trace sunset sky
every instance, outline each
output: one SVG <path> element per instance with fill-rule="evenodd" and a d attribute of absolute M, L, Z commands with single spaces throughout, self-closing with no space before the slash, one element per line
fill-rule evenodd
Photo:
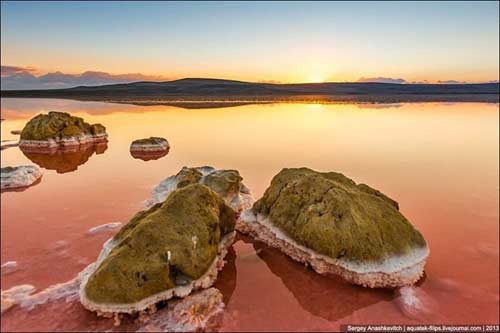
<path fill-rule="evenodd" d="M 114 74 L 139 73 L 164 79 L 174 79 L 186 77 L 210 77 L 254 81 L 305 82 L 338 81 L 356 81 L 362 78 L 376 78 L 381 77 L 406 80 L 404 82 L 451 80 L 473 82 L 484 82 L 498 80 L 499 64 L 499 2 L 434 2 L 422 3 L 400 2 L 395 3 L 289 2 L 201 2 L 140 2 L 80 2 L 1 2 L 1 64 L 37 76 L 57 71 L 69 74 L 77 74 L 87 71 L 96 71 Z M 3 77 L 11 73 L 1 73 Z"/>

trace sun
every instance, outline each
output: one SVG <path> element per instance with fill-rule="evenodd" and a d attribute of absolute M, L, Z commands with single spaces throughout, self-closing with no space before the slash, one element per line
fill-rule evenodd
<path fill-rule="evenodd" d="M 306 81 L 309 83 L 319 83 L 324 82 L 325 79 L 324 78 L 321 74 L 311 74 L 307 79 Z"/>

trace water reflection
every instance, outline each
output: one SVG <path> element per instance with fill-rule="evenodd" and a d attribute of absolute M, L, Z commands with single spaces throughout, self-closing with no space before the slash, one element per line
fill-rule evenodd
<path fill-rule="evenodd" d="M 220 271 L 214 287 L 220 290 L 223 295 L 223 302 L 227 305 L 236 287 L 237 275 L 237 271 L 235 262 L 236 258 L 236 253 L 233 245 L 229 249 L 225 257 L 225 264 L 222 270 Z M 238 233 L 235 240 L 236 243 L 238 239 Z"/>
<path fill-rule="evenodd" d="M 165 150 L 167 151 L 150 151 L 152 152 L 144 151 L 131 151 L 130 153 L 132 157 L 136 159 L 140 159 L 144 161 L 156 160 L 161 158 L 167 155 L 169 151 L 169 149 Z"/>
<path fill-rule="evenodd" d="M 11 192 L 23 192 L 34 186 L 35 186 L 40 183 L 41 183 L 43 177 L 41 177 L 31 184 L 27 186 L 12 188 L 7 188 L 0 190 L 0 193 Z"/>
<path fill-rule="evenodd" d="M 263 243 L 254 241 L 253 245 L 259 258 L 263 260 L 271 271 L 274 274 L 282 280 L 283 284 L 294 296 L 303 309 L 312 314 L 321 317 L 330 321 L 336 321 L 350 315 L 356 311 L 379 302 L 390 301 L 393 297 L 391 290 L 377 289 L 370 289 L 352 285 L 335 276 L 324 276 L 317 273 L 305 266 L 295 262 L 277 250 L 269 247 Z"/>
<path fill-rule="evenodd" d="M 99 143 L 97 144 L 85 145 L 69 148 L 65 148 L 64 150 L 58 149 L 43 151 L 36 150 L 23 147 L 20 149 L 27 158 L 41 167 L 50 170 L 54 170 L 58 173 L 66 173 L 76 171 L 80 165 L 86 163 L 93 154 L 103 154 L 107 149 L 107 143 Z"/>

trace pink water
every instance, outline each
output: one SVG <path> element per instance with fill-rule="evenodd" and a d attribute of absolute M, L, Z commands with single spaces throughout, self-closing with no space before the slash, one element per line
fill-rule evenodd
<path fill-rule="evenodd" d="M 113 232 L 88 236 L 87 231 L 94 226 L 117 221 L 125 222 L 142 207 L 142 202 L 149 198 L 151 188 L 168 176 L 177 173 L 182 166 L 210 165 L 219 168 L 237 168 L 256 198 L 260 197 L 274 175 L 283 167 L 305 166 L 318 170 L 340 171 L 357 182 L 364 182 L 384 192 L 399 202 L 402 212 L 423 234 L 429 243 L 431 254 L 426 267 L 426 273 L 415 289 L 425 307 L 419 311 L 405 312 L 398 304 L 396 293 L 389 290 L 371 290 L 349 285 L 338 279 L 321 276 L 262 244 L 245 237 L 238 237 L 215 286 L 223 292 L 226 307 L 220 331 L 338 330 L 341 324 L 424 323 L 486 324 L 499 322 L 499 151 L 499 106 L 495 104 L 465 103 L 420 103 L 389 105 L 357 105 L 281 104 L 253 105 L 211 109 L 185 109 L 169 106 L 141 106 L 60 100 L 26 99 L 2 99 L 1 104 L 1 140 L 18 139 L 9 131 L 19 129 L 34 115 L 52 110 L 65 111 L 105 125 L 109 134 L 107 149 L 77 152 L 72 155 L 30 156 L 34 163 L 16 147 L 1 151 L 1 166 L 37 163 L 43 167 L 44 175 L 40 183 L 21 192 L 5 192 L 1 194 L 1 263 L 15 260 L 19 266 L 15 272 L 2 275 L 1 290 L 22 284 L 32 284 L 39 290 L 71 279 L 97 256 L 103 243 Z M 112 330 L 135 329 L 133 322 L 116 328 L 110 319 L 99 318 L 83 309 L 77 301 L 60 300 L 41 305 L 30 311 L 15 307 L 2 314 L 1 331 Z M 170 154 L 157 160 L 143 161 L 130 156 L 129 145 L 136 138 L 162 136 L 170 140 Z"/>

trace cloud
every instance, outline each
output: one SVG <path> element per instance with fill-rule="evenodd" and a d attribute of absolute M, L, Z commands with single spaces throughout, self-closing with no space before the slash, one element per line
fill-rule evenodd
<path fill-rule="evenodd" d="M 35 73 L 36 69 L 32 67 L 9 66 L 8 66 L 1 66 L 0 69 L 0 73 L 1 77 L 8 76 L 16 74 L 25 73 Z"/>
<path fill-rule="evenodd" d="M 27 68 L 12 66 L 2 66 L 1 87 L 2 90 L 41 89 L 68 88 L 78 86 L 91 86 L 107 84 L 127 83 L 141 81 L 165 81 L 169 79 L 159 76 L 144 75 L 139 73 L 117 74 L 110 74 L 105 72 L 89 71 L 79 74 L 67 74 L 59 71 L 36 76 L 36 69 L 32 68 Z"/>
<path fill-rule="evenodd" d="M 448 80 L 440 80 L 436 82 L 439 84 L 464 84 L 468 82 L 464 81 Z"/>
<path fill-rule="evenodd" d="M 358 78 L 357 82 L 366 83 L 366 82 L 383 83 L 389 83 L 402 84 L 407 83 L 407 81 L 403 79 L 399 78 L 398 79 L 383 77 L 379 77 L 365 78 L 363 77 L 359 79 Z"/>

